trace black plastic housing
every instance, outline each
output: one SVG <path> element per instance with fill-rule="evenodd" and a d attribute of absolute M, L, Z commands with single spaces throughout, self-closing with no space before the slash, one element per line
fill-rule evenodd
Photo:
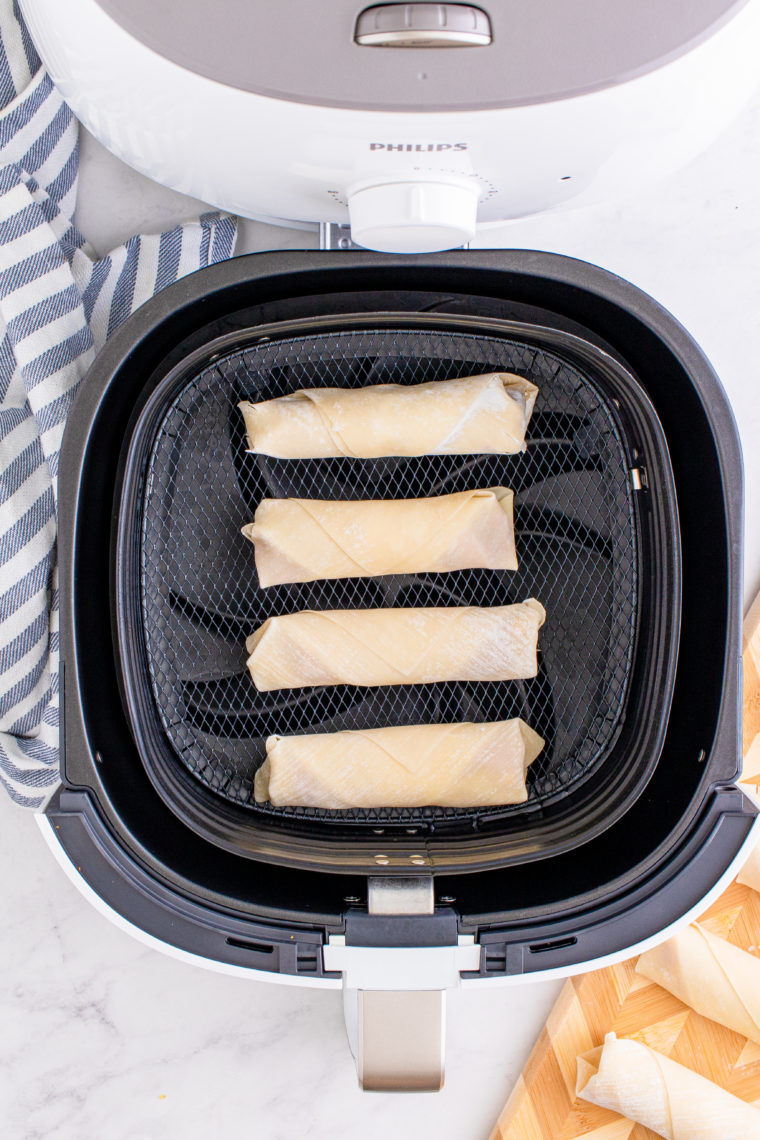
<path fill-rule="evenodd" d="M 327 873 L 279 865 L 262 850 L 255 861 L 228 852 L 200 837 L 168 809 L 147 778 L 122 706 L 111 625 L 111 549 L 118 456 L 146 378 L 166 371 L 212 337 L 274 321 L 366 310 L 476 314 L 564 329 L 612 351 L 635 373 L 663 424 L 675 482 L 682 554 L 682 618 L 680 650 L 662 748 L 646 788 L 618 821 L 569 852 L 553 853 L 549 847 L 528 868 L 496 856 L 488 869 L 464 874 L 461 841 L 435 837 L 438 850 L 430 860 L 438 895 L 453 898 L 460 928 L 476 932 L 488 948 L 480 971 L 492 975 L 564 966 L 613 952 L 654 933 L 696 904 L 727 867 L 750 829 L 755 811 L 732 785 L 739 769 L 741 464 L 737 434 L 725 395 L 708 362 L 676 320 L 633 286 L 593 266 L 548 254 L 514 251 L 466 251 L 404 259 L 368 253 L 285 253 L 252 255 L 218 265 L 177 283 L 140 309 L 109 341 L 82 386 L 65 435 L 60 468 L 61 668 L 63 689 L 62 772 L 65 786 L 47 810 L 65 850 L 105 901 L 148 932 L 199 954 L 267 969 L 313 973 L 314 954 L 303 971 L 292 954 L 275 952 L 296 929 L 307 947 L 345 926 L 346 898 L 364 899 L 367 880 L 338 842 Z M 398 834 L 373 837 L 396 871 L 408 870 L 408 855 L 421 847 Z"/>

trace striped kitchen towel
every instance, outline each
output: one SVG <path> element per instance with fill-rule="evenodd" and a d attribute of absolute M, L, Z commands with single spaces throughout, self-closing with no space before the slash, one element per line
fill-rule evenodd
<path fill-rule="evenodd" d="M 57 464 L 62 434 L 76 388 L 98 349 L 121 321 L 156 291 L 194 270 L 232 255 L 236 231 L 235 219 L 211 212 L 163 234 L 135 237 L 97 261 L 73 223 L 78 167 L 78 123 L 44 72 L 14 0 L 0 1 L 0 205 L 0 780 L 16 803 L 36 809 L 43 805 L 58 785 L 58 613 L 56 547 Z"/>

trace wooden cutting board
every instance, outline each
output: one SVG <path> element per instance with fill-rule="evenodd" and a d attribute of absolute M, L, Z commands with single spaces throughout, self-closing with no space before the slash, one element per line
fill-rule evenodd
<path fill-rule="evenodd" d="M 742 1099 L 760 1105 L 760 1046 L 701 1016 L 660 987 L 635 973 L 636 958 L 617 965 L 568 979 L 489 1140 L 658 1140 L 657 1134 L 614 1113 L 575 1098 L 576 1056 L 602 1044 L 608 1031 L 640 1041 L 714 1081 Z M 741 781 L 750 795 L 760 796 L 760 596 L 745 621 L 744 771 Z M 699 920 L 709 931 L 760 957 L 760 894 L 734 881 Z"/>

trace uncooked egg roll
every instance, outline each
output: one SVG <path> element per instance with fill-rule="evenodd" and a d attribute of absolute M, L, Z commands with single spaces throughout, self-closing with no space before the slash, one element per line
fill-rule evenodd
<path fill-rule="evenodd" d="M 265 587 L 286 583 L 385 575 L 397 573 L 442 572 L 473 568 L 517 570 L 513 517 L 513 492 L 501 486 L 420 499 L 333 501 L 305 499 L 263 499 L 257 507 L 253 522 L 243 527 L 241 532 L 254 543 L 256 567 L 260 586 Z"/>
<path fill-rule="evenodd" d="M 742 1034 L 760 1044 L 760 960 L 738 947 L 712 934 L 698 924 L 692 924 L 665 942 L 641 955 L 636 966 L 637 972 L 666 989 L 698 1013 Z"/>
<path fill-rule="evenodd" d="M 578 1057 L 576 1095 L 639 1123 L 669 1140 L 747 1140 L 760 1137 L 760 1110 L 734 1096 L 716 1084 L 637 1041 L 617 1038 L 613 1032 L 605 1037 L 604 1045 Z"/>
<path fill-rule="evenodd" d="M 364 686 L 421 684 L 444 681 L 498 681 L 536 676 L 538 631 L 545 619 L 544 607 L 533 598 L 519 604 L 496 607 L 450 607 L 307 611 L 269 618 L 247 639 L 248 667 L 255 685 L 261 691 L 309 686 L 346 684 Z"/>
<path fill-rule="evenodd" d="M 500 722 L 421 725 L 267 738 L 267 758 L 255 777 L 256 801 L 268 800 L 277 806 L 302 806 L 331 809 L 422 806 L 463 807 L 522 803 L 527 799 L 526 780 L 527 769 L 543 748 L 544 740 L 519 718 Z"/>
<path fill-rule="evenodd" d="M 250 451 L 282 458 L 417 456 L 434 454 L 513 453 L 524 450 L 526 429 L 530 420 L 538 390 L 528 379 L 502 372 L 478 376 L 408 385 L 381 385 L 350 389 L 332 388 L 306 389 L 259 403 L 243 402 L 239 405 L 244 417 Z"/>

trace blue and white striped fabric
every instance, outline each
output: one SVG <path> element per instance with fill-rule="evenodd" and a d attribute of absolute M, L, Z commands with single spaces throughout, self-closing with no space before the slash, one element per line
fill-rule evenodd
<path fill-rule="evenodd" d="M 58 785 L 58 609 L 56 551 L 57 464 L 63 429 L 78 384 L 103 342 L 129 314 L 156 291 L 194 270 L 232 255 L 236 231 L 234 218 L 212 213 L 160 235 L 136 236 L 101 260 L 95 260 L 73 223 L 78 167 L 78 123 L 42 68 L 14 0 L 0 1 L 0 135 L 0 780 L 16 803 L 33 808 L 41 807 Z"/>

